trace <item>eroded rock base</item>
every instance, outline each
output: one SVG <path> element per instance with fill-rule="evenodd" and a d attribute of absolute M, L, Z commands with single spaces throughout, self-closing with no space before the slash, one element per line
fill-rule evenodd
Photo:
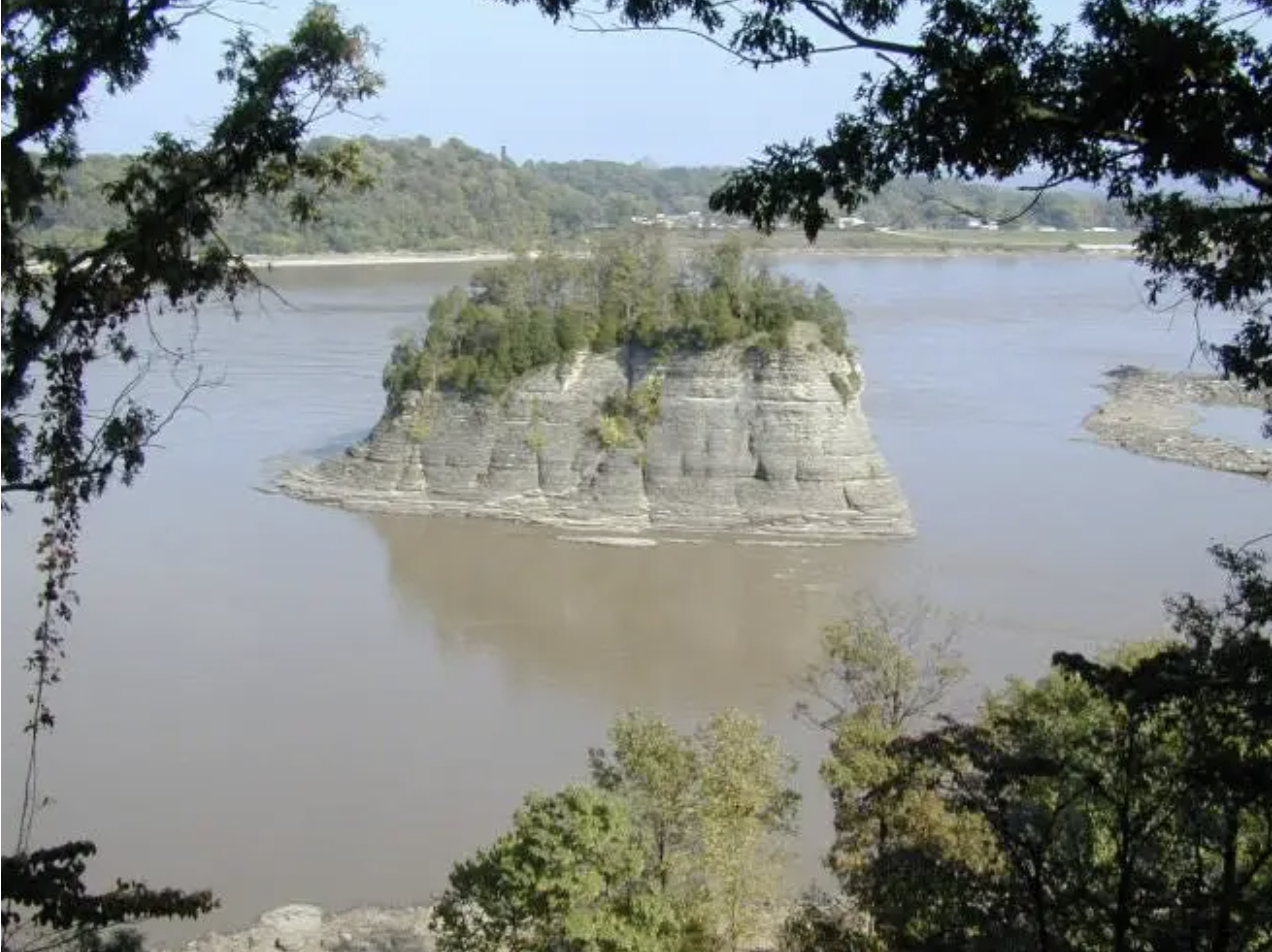
<path fill-rule="evenodd" d="M 734 345 L 709 352 L 671 356 L 579 353 L 570 364 L 526 374 L 502 399 L 469 400 L 450 395 L 412 393 L 401 407 L 389 409 L 367 439 L 342 456 L 283 474 L 277 486 L 293 497 L 347 508 L 385 512 L 457 514 L 505 518 L 593 532 L 676 530 L 860 538 L 909 536 L 914 530 L 909 507 L 877 447 L 860 404 L 863 376 L 855 356 L 834 353 L 811 339 L 772 354 Z M 659 417 L 636 445 L 603 446 L 597 428 L 607 399 L 646 385 L 658 386 Z"/>

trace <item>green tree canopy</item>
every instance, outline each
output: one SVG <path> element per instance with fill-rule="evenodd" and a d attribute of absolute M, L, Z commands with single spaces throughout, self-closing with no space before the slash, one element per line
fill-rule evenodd
<path fill-rule="evenodd" d="M 616 721 L 610 732 L 612 751 L 591 751 L 593 779 L 600 787 L 621 796 L 643 828 L 658 892 L 676 911 L 685 943 L 719 946 L 732 952 L 760 938 L 784 897 L 785 839 L 793 832 L 799 797 L 788 784 L 795 765 L 756 717 L 734 710 L 714 714 L 694 734 L 681 734 L 659 717 L 641 713 L 628 714 Z"/>
<path fill-rule="evenodd" d="M 776 914 L 784 891 L 782 842 L 792 830 L 798 796 L 788 787 L 793 765 L 758 719 L 734 710 L 713 716 L 693 734 L 682 734 L 657 717 L 636 712 L 617 719 L 610 732 L 613 749 L 590 751 L 593 785 L 569 787 L 553 796 L 530 795 L 514 816 L 512 830 L 452 870 L 449 887 L 434 910 L 441 952 L 514 952 L 556 948 L 586 952 L 708 952 L 718 949 L 736 950 L 757 937 Z"/>
<path fill-rule="evenodd" d="M 623 800 L 593 787 L 575 786 L 551 796 L 530 795 L 514 816 L 512 830 L 452 870 L 449 887 L 433 910 L 442 952 L 531 952 L 551 948 L 574 952 L 653 952 L 671 948 L 675 933 L 671 910 L 648 885 L 648 852 Z"/>
<path fill-rule="evenodd" d="M 1185 597 L 1169 604 L 1176 638 L 1161 643 L 1129 646 L 1098 662 L 1074 655 L 1056 655 L 1051 673 L 1033 684 L 1020 679 L 988 696 L 976 718 L 894 735 L 886 744 L 845 745 L 837 733 L 825 774 L 836 800 L 836 848 L 830 859 L 848 905 L 866 918 L 828 917 L 826 903 L 804 907 L 788 932 L 796 942 L 844 942 L 847 948 L 986 950 L 1201 950 L 1225 952 L 1264 949 L 1272 938 L 1272 672 L 1272 597 L 1260 555 L 1216 551 L 1229 577 L 1229 593 L 1215 605 Z M 866 653 L 865 671 L 896 669 L 872 650 Z M 849 717 L 858 722 L 878 706 L 867 701 Z"/>
<path fill-rule="evenodd" d="M 722 168 L 649 168 L 643 165 L 592 161 L 511 163 L 452 138 L 438 143 L 423 137 L 390 139 L 363 136 L 355 140 L 367 169 L 374 174 L 375 186 L 366 190 L 336 192 L 325 196 L 322 216 L 299 227 L 282 206 L 270 200 L 251 198 L 241 206 L 227 209 L 218 231 L 238 251 L 265 255 L 497 248 L 576 239 L 611 228 L 631 226 L 632 219 L 699 212 L 701 221 L 736 224 L 732 216 L 708 214 L 708 196 L 724 184 L 730 170 Z M 963 227 L 970 215 L 986 220 L 1010 214 L 1019 199 L 1010 189 L 949 181 L 931 184 L 917 179 L 892 182 L 860 211 L 873 224 L 901 228 Z M 31 226 L 47 240 L 78 248 L 99 241 L 121 214 L 108 200 L 107 187 L 119 177 L 128 157 L 88 154 L 65 175 L 65 200 L 45 205 L 43 216 Z M 1096 225 L 1125 226 L 1128 220 L 1119 208 L 1095 194 L 1060 192 L 1044 196 L 1020 224 L 1071 229 Z M 349 147 L 347 140 L 321 136 L 306 144 L 306 151 L 317 153 Z"/>
<path fill-rule="evenodd" d="M 526 256 L 478 271 L 467 289 L 455 289 L 432 302 L 426 334 L 397 344 L 382 378 L 390 400 L 397 403 L 407 391 L 447 390 L 473 397 L 496 396 L 527 371 L 569 359 L 584 345 L 600 353 L 623 346 L 628 359 L 636 346 L 656 352 L 709 349 L 739 340 L 763 347 L 784 347 L 791 328 L 800 320 L 817 325 L 823 344 L 840 353 L 847 350 L 844 314 L 829 291 L 820 287 L 814 290 L 772 272 L 749 254 L 739 238 L 726 239 L 702 252 L 679 268 L 673 265 L 664 238 L 641 230 L 598 242 L 590 256 L 569 258 L 554 254 Z"/>

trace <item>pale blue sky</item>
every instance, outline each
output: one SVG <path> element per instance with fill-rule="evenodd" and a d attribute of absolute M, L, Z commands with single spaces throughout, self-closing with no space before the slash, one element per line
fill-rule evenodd
<path fill-rule="evenodd" d="M 392 136 L 426 135 L 438 141 L 454 135 L 489 152 L 505 145 L 514 160 L 600 158 L 632 161 L 648 156 L 662 164 L 737 164 L 769 142 L 823 132 L 849 101 L 857 76 L 873 62 L 863 54 L 835 54 L 807 68 L 796 64 L 756 72 L 692 37 L 663 34 L 584 35 L 544 19 L 532 6 L 510 7 L 492 0 L 345 0 L 339 4 L 347 20 L 364 24 L 382 47 L 379 65 L 388 80 L 384 93 L 370 108 L 374 121 L 343 120 L 324 131 Z M 186 26 L 180 43 L 159 50 L 152 74 L 139 89 L 119 99 L 97 94 L 83 141 L 87 151 L 134 151 L 160 129 L 192 135 L 215 114 L 223 96 L 214 79 L 222 41 L 232 29 L 218 20 L 206 18 Z M 246 5 L 225 8 L 258 24 L 261 37 L 281 39 L 307 6 L 306 0 L 275 0 L 270 7 Z"/>

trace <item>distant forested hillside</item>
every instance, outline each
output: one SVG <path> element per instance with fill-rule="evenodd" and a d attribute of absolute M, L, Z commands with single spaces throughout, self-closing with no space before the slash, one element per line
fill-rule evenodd
<path fill-rule="evenodd" d="M 222 234 L 238 251 L 267 254 L 513 247 L 550 238 L 571 239 L 593 229 L 629 223 L 633 217 L 678 216 L 701 211 L 705 220 L 725 221 L 707 213 L 707 197 L 729 172 L 724 168 L 656 168 L 641 164 L 594 161 L 512 163 L 452 139 L 437 145 L 423 138 L 363 141 L 379 177 L 368 193 L 335 195 L 326 201 L 323 221 L 298 230 L 279 209 L 258 202 L 230 215 Z M 1027 204 L 1030 196 L 1012 188 L 914 180 L 894 183 L 859 214 L 869 223 L 897 228 L 956 227 L 964 225 L 969 216 L 999 219 L 1016 213 Z M 65 205 L 48 207 L 41 226 L 62 242 L 101 235 L 113 220 L 101 188 L 120 174 L 126 158 L 95 154 L 74 171 Z M 1017 224 L 1065 229 L 1128 225 L 1122 213 L 1095 195 L 1051 192 Z M 331 140 L 318 140 L 312 147 L 324 148 Z"/>

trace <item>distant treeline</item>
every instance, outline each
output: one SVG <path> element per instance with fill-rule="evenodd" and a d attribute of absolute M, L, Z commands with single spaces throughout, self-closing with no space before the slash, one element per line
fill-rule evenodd
<path fill-rule="evenodd" d="M 595 230 L 629 223 L 633 217 L 674 216 L 696 212 L 723 225 L 725 218 L 707 214 L 707 199 L 729 172 L 724 167 L 664 168 L 604 161 L 526 162 L 519 165 L 452 139 L 438 145 L 421 136 L 413 139 L 362 139 L 378 182 L 369 192 L 332 196 L 325 204 L 323 220 L 301 229 L 293 225 L 279 207 L 255 202 L 229 216 L 222 234 L 240 252 L 268 254 L 514 247 L 550 238 L 561 241 Z M 857 215 L 869 223 L 897 228 L 965 227 L 968 218 L 1005 219 L 1028 206 L 1031 195 L 1008 187 L 914 180 L 893 183 Z M 127 157 L 91 154 L 71 175 L 66 204 L 47 207 L 40 226 L 60 241 L 75 242 L 101 236 L 114 217 L 101 188 L 121 174 Z M 1062 229 L 1129 225 L 1123 213 L 1096 195 L 1052 191 L 1010 227 L 1046 226 Z M 312 147 L 325 148 L 334 140 L 317 140 Z"/>

